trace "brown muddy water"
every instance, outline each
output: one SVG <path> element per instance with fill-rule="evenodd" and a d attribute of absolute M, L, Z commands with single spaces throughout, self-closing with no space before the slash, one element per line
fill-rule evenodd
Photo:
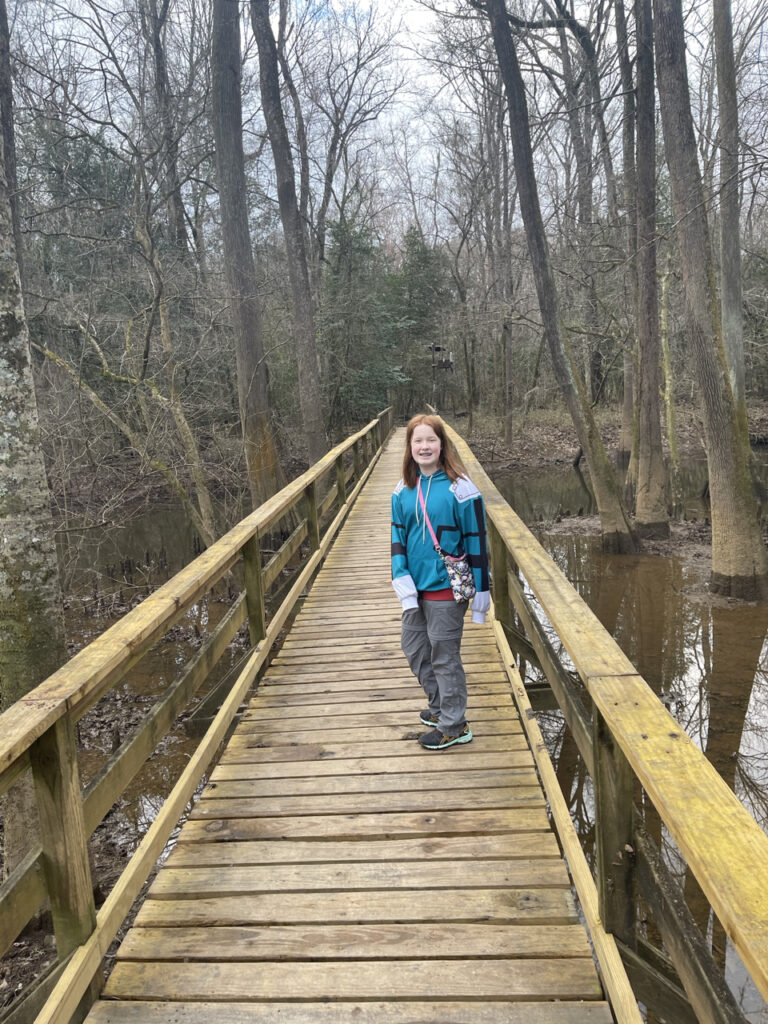
<path fill-rule="evenodd" d="M 768 606 L 714 607 L 703 598 L 704 569 L 694 561 L 655 556 L 613 557 L 602 555 L 596 537 L 540 533 L 542 543 L 651 686 L 767 832 L 768 819 Z M 180 570 L 199 550 L 199 541 L 181 509 L 164 507 L 129 518 L 120 529 L 61 534 L 60 553 L 68 595 L 67 623 L 73 650 L 84 645 L 159 584 Z M 114 746 L 177 676 L 203 636 L 227 611 L 232 594 L 225 588 L 193 608 L 183 622 L 147 656 L 121 688 L 89 713 L 81 729 L 83 781 L 97 771 Z M 179 722 L 110 814 L 109 829 L 121 857 L 131 855 L 196 746 Z M 595 508 L 587 485 L 568 465 L 495 479 L 497 486 L 531 528 L 538 532 L 541 521 L 591 513 Z M 590 783 L 559 712 L 543 712 L 542 727 L 580 835 L 590 856 L 593 823 Z M 705 929 L 725 951 L 726 973 L 751 1024 L 768 1024 L 768 1010 L 732 950 L 728 948 L 689 883 L 687 891 Z M 707 476 L 705 464 L 694 460 L 683 467 L 680 517 L 704 520 L 707 509 L 700 495 Z M 235 650 L 224 658 L 220 673 L 235 672 L 243 651 Z M 663 849 L 682 876 L 685 868 L 667 837 Z"/>
<path fill-rule="evenodd" d="M 598 537 L 566 534 L 568 515 L 593 512 L 592 497 L 570 467 L 559 472 L 495 479 L 496 485 L 538 536 L 541 543 L 670 711 L 767 833 L 768 827 L 768 605 L 723 606 L 706 599 L 707 562 L 694 557 L 608 556 L 602 553 Z M 716 957 L 725 964 L 727 978 L 751 1024 L 768 1023 L 768 1009 L 691 878 L 672 841 L 662 830 L 662 850 L 684 885 L 688 902 L 702 930 L 711 939 Z M 592 857 L 594 811 L 590 779 L 559 711 L 540 713 L 541 726 L 586 852 Z M 707 475 L 704 463 L 694 462 L 684 467 L 683 516 L 690 520 L 705 519 L 708 510 L 700 494 Z M 539 519 L 559 519 L 558 532 L 549 534 Z M 538 680 L 536 668 L 526 668 L 527 679 Z"/>

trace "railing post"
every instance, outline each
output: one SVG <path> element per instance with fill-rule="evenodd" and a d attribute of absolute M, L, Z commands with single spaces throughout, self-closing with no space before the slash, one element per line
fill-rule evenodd
<path fill-rule="evenodd" d="M 70 716 L 65 714 L 30 747 L 30 759 L 34 780 L 43 853 L 43 865 L 51 906 L 58 957 L 61 962 L 95 930 L 96 919 L 86 831 L 84 821 L 75 732 Z"/>
<path fill-rule="evenodd" d="M 249 633 L 251 645 L 256 646 L 266 635 L 266 622 L 260 545 L 258 536 L 254 535 L 243 546 L 242 551 L 244 566 L 246 605 L 249 624 Z"/>
<path fill-rule="evenodd" d="M 311 551 L 317 551 L 320 546 L 319 519 L 318 514 L 317 493 L 316 482 L 312 481 L 305 489 L 306 509 L 306 513 L 308 536 Z"/>
<path fill-rule="evenodd" d="M 636 948 L 635 919 L 635 857 L 633 845 L 633 822 L 634 775 L 628 761 L 616 742 L 598 709 L 592 705 L 595 803 L 595 828 L 599 914 L 606 930 L 619 938 L 632 949 Z"/>
<path fill-rule="evenodd" d="M 353 464 L 354 468 L 355 482 L 358 484 L 362 476 L 362 461 L 360 447 L 360 441 L 358 438 L 353 445 Z"/>
<path fill-rule="evenodd" d="M 343 459 L 343 455 L 340 455 L 335 459 L 337 476 L 337 489 L 339 504 L 340 508 L 346 504 L 347 500 L 346 486 L 344 464 Z"/>
<path fill-rule="evenodd" d="M 489 517 L 487 523 L 492 580 L 492 593 L 496 618 L 503 624 L 510 626 L 512 622 L 512 615 L 508 581 L 508 565 L 507 548 L 500 534 Z"/>

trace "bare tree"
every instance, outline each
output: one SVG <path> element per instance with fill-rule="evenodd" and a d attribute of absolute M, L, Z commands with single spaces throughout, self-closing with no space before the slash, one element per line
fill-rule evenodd
<path fill-rule="evenodd" d="M 714 36 L 717 68 L 718 124 L 720 191 L 720 273 L 722 329 L 734 398 L 739 419 L 746 426 L 744 348 L 741 258 L 739 146 L 739 122 L 736 73 L 730 0 L 713 0 L 714 22 Z"/>
<path fill-rule="evenodd" d="M 293 159 L 281 100 L 277 48 L 269 16 L 269 0 L 251 0 L 251 19 L 259 54 L 261 99 L 276 171 L 278 200 L 286 247 L 293 308 L 294 331 L 302 422 L 310 460 L 315 461 L 329 449 L 320 386 L 320 368 L 316 344 L 313 303 L 304 229 L 299 212 Z"/>
<path fill-rule="evenodd" d="M 637 157 L 636 161 L 637 205 L 637 299 L 636 328 L 638 342 L 636 520 L 639 532 L 644 536 L 665 537 L 669 535 L 666 472 L 662 452 L 660 394 L 660 374 L 661 354 L 657 289 L 656 230 L 656 197 L 655 120 L 652 13 L 650 0 L 636 0 L 637 56 Z"/>
<path fill-rule="evenodd" d="M 685 297 L 687 325 L 693 352 L 694 369 L 701 397 L 710 484 L 712 531 L 712 589 L 718 593 L 748 599 L 768 597 L 768 554 L 761 536 L 751 487 L 748 437 L 739 416 L 730 379 L 719 318 L 708 223 L 691 113 L 681 0 L 653 0 L 658 85 L 664 140 L 676 222 L 677 239 Z"/>
<path fill-rule="evenodd" d="M 212 108 L 216 147 L 216 162 L 220 201 L 225 273 L 231 297 L 237 365 L 239 406 L 252 501 L 257 506 L 282 486 L 283 478 L 270 418 L 268 373 L 262 335 L 261 314 L 248 221 L 242 130 L 241 72 L 239 9 L 237 0 L 215 0 L 213 10 L 212 56 Z"/>
<path fill-rule="evenodd" d="M 526 97 L 504 0 L 488 0 L 485 4 L 472 0 L 474 6 L 485 11 L 489 20 L 509 105 L 512 143 L 519 198 L 544 328 L 556 377 L 572 419 L 587 462 L 601 520 L 604 547 L 609 550 L 632 552 L 636 550 L 636 541 L 622 504 L 620 495 L 584 389 L 574 365 L 573 357 L 563 336 L 556 287 L 540 210 L 532 153 Z"/>
<path fill-rule="evenodd" d="M 0 520 L 4 542 L 0 546 L 0 709 L 5 710 L 60 667 L 66 658 L 61 598 L 49 492 L 39 435 L 38 414 L 32 374 L 30 346 L 16 255 L 3 140 L 0 155 L 0 405 L 4 411 L 0 419 Z M 37 827 L 32 782 L 28 775 L 6 796 L 4 822 L 4 874 L 10 873 L 27 850 Z M 0 0 L 0 17 L 5 17 L 5 3 Z"/>

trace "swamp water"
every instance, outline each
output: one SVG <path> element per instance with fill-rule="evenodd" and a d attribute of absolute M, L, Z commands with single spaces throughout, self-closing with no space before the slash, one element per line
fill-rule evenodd
<path fill-rule="evenodd" d="M 540 542 L 668 709 L 767 833 L 768 823 L 768 605 L 733 606 L 708 600 L 706 590 L 709 562 L 694 542 L 689 545 L 686 558 L 647 555 L 614 557 L 601 552 L 599 537 L 567 532 L 569 514 L 594 512 L 594 503 L 583 481 L 569 468 L 529 476 L 495 478 L 495 484 L 539 538 Z M 593 856 L 593 804 L 590 780 L 560 711 L 539 714 L 551 757 L 587 854 Z M 711 938 L 716 957 L 726 965 L 726 976 L 750 1024 L 768 1023 L 768 1009 L 721 930 L 693 879 L 684 879 L 688 903 L 703 932 Z M 686 519 L 703 520 L 708 511 L 700 495 L 706 479 L 706 464 L 696 461 L 684 466 L 682 512 Z M 664 830 L 661 844 L 668 862 L 683 881 L 686 868 Z M 556 532 L 540 532 L 540 519 L 559 520 Z M 538 669 L 526 667 L 526 679 L 540 680 Z M 761 476 L 768 481 L 768 471 L 762 466 Z"/>
<path fill-rule="evenodd" d="M 768 820 L 768 606 L 715 607 L 703 599 L 706 571 L 693 560 L 652 556 L 620 557 L 601 554 L 598 538 L 581 535 L 575 532 L 540 535 L 543 545 L 647 681 L 767 832 Z M 164 506 L 130 519 L 120 528 L 64 534 L 60 551 L 70 594 L 67 618 L 70 639 L 78 647 L 85 645 L 141 597 L 176 573 L 199 552 L 199 542 L 182 509 Z M 113 698 L 121 707 L 120 730 L 137 722 L 194 653 L 200 637 L 227 612 L 232 594 L 223 591 L 197 604 L 174 631 L 135 669 Z M 197 744 L 178 723 L 111 813 L 111 826 L 128 855 L 135 848 Z M 583 479 L 568 464 L 535 473 L 494 478 L 497 486 L 534 532 L 540 521 L 594 512 L 592 497 Z M 592 826 L 590 783 L 559 712 L 544 712 L 541 725 L 578 829 L 588 851 Z M 103 702 L 91 711 L 83 733 L 82 770 L 85 781 L 98 770 L 114 745 L 114 708 Z M 730 947 L 726 952 L 727 975 L 751 1024 L 768 1024 L 768 1010 Z M 700 495 L 706 479 L 706 464 L 695 460 L 683 467 L 683 517 L 703 520 L 707 512 Z M 222 659 L 222 674 L 235 671 L 242 652 L 236 651 Z M 698 912 L 704 922 L 709 911 L 699 899 Z M 675 851 L 665 842 L 664 850 L 674 862 Z M 696 895 L 688 893 L 696 913 Z"/>

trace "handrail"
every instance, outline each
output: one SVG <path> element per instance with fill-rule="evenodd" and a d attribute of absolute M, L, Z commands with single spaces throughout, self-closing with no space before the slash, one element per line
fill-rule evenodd
<path fill-rule="evenodd" d="M 467 470 L 484 495 L 488 519 L 497 618 L 509 621 L 511 605 L 531 618 L 531 609 L 517 575 L 518 571 L 558 635 L 581 678 L 594 707 L 591 737 L 582 720 L 582 735 L 593 745 L 586 754 L 591 759 L 598 806 L 598 831 L 607 824 L 599 821 L 601 799 L 605 802 L 618 825 L 610 838 L 598 836 L 600 911 L 607 928 L 626 938 L 618 918 L 627 908 L 634 859 L 643 855 L 644 838 L 632 818 L 633 776 L 638 779 L 679 848 L 761 993 L 768 999 L 768 837 L 706 758 L 681 728 L 529 530 L 502 497 L 465 442 L 450 426 L 443 424 Z M 683 956 L 679 962 L 669 950 L 700 1020 L 731 1020 L 727 1009 L 722 1017 L 696 1001 L 702 997 Z M 620 846 L 622 829 L 628 841 Z"/>
<path fill-rule="evenodd" d="M 87 992 L 100 961 L 217 749 L 245 694 L 269 658 L 270 650 L 298 598 L 319 567 L 335 535 L 373 467 L 394 424 L 391 406 L 331 451 L 256 510 L 23 699 L 0 716 L 0 795 L 30 766 L 34 776 L 42 845 L 31 850 L 0 889 L 0 955 L 47 897 L 51 902 L 59 961 L 76 950 L 54 991 L 60 993 L 69 985 L 68 998 L 55 1010 L 50 997 L 40 1020 L 68 1020 L 64 1008 Z M 216 664 L 240 625 L 248 619 L 252 648 L 245 665 L 185 771 L 99 913 L 95 914 L 87 846 L 88 838 Z M 75 721 L 109 689 L 242 557 L 246 590 L 139 726 L 83 792 L 79 779 Z M 279 608 L 267 623 L 263 598 L 287 562 L 308 539 L 311 554 Z M 259 539 L 302 502 L 307 514 L 267 565 L 262 567 Z M 335 470 L 327 495 L 318 497 L 318 485 L 328 473 Z M 324 521 L 333 506 L 338 508 L 330 524 Z"/>

